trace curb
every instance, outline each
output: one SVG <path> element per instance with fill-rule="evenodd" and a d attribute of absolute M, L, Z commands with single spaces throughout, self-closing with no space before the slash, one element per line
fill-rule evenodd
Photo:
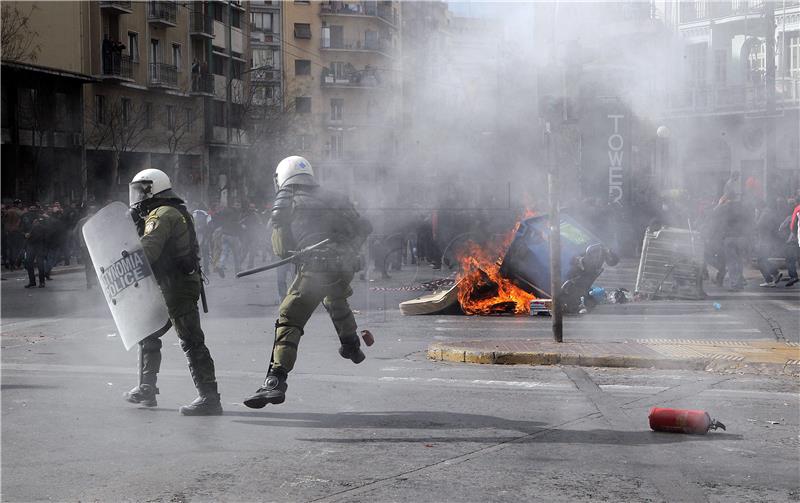
<path fill-rule="evenodd" d="M 800 374 L 800 362 L 790 361 L 784 364 L 751 362 L 740 359 L 729 359 L 710 356 L 683 358 L 657 357 L 611 354 L 573 354 L 548 351 L 495 351 L 460 347 L 456 344 L 434 343 L 426 350 L 426 355 L 430 360 L 463 363 L 505 365 L 567 365 L 591 367 L 630 368 L 652 368 L 666 370 L 677 370 L 740 371 L 750 373 L 765 373 L 796 376 Z"/>

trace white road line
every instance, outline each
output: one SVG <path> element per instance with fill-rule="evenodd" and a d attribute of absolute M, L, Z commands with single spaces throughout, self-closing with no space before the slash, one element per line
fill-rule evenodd
<path fill-rule="evenodd" d="M 598 324 L 595 331 L 632 332 L 641 334 L 644 330 L 651 335 L 654 333 L 685 334 L 694 334 L 714 327 L 699 328 L 666 326 L 642 326 L 642 325 L 622 327 L 611 327 L 604 325 Z M 436 332 L 485 332 L 492 329 L 489 327 L 433 327 Z M 503 328 L 502 332 L 526 332 L 549 331 L 553 330 L 551 326 L 542 324 L 537 326 L 533 325 L 528 327 L 518 328 Z M 761 330 L 756 328 L 724 328 L 725 334 L 738 333 L 743 333 L 756 334 L 761 333 Z M 565 328 L 569 329 L 569 324 L 565 322 Z"/>
<path fill-rule="evenodd" d="M 784 300 L 774 300 L 773 302 L 777 304 L 784 309 L 788 311 L 795 312 L 800 311 L 800 302 L 792 302 Z"/>
<path fill-rule="evenodd" d="M 345 382 L 369 385 L 384 384 L 400 384 L 411 383 L 425 386 L 442 387 L 453 387 L 500 388 L 524 390 L 561 391 L 578 392 L 573 383 L 552 383 L 539 381 L 482 379 L 391 376 L 349 375 L 298 373 L 297 378 L 323 382 Z M 69 373 L 135 375 L 135 368 L 102 366 L 59 365 L 37 364 L 13 364 L 3 364 L 4 379 L 5 383 L 11 383 L 17 375 L 21 377 L 33 373 L 53 373 L 58 374 Z M 719 389 L 715 388 L 699 392 L 717 398 L 721 396 L 754 397 L 774 397 L 783 400 L 800 400 L 800 395 L 795 392 L 772 392 L 752 390 Z M 599 386 L 603 389 L 620 393 L 645 394 L 661 392 L 670 388 L 661 386 L 608 384 Z M 222 371 L 217 374 L 223 377 L 254 378 L 263 379 L 263 372 L 229 371 Z M 162 370 L 162 376 L 186 377 L 186 369 Z M 53 378 L 62 378 L 57 375 Z"/>

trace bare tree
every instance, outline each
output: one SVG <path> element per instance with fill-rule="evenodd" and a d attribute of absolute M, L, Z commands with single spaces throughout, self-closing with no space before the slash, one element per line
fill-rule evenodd
<path fill-rule="evenodd" d="M 109 150 L 113 153 L 111 171 L 112 189 L 118 183 L 120 158 L 123 153 L 134 151 L 149 137 L 149 131 L 152 126 L 151 108 L 147 103 L 135 103 L 130 99 L 123 97 L 118 97 L 105 104 L 105 98 L 100 102 L 95 102 L 95 110 L 88 115 L 87 142 L 94 150 Z"/>
<path fill-rule="evenodd" d="M 203 138 L 199 135 L 195 134 L 199 121 L 194 108 L 186 108 L 181 111 L 184 113 L 179 113 L 177 107 L 164 107 L 164 111 L 160 116 L 160 121 L 166 133 L 164 137 L 166 141 L 168 149 L 173 158 L 172 180 L 176 183 L 180 180 L 180 154 L 185 155 L 203 146 Z"/>
<path fill-rule="evenodd" d="M 37 60 L 40 47 L 36 42 L 37 32 L 30 27 L 30 19 L 33 12 L 37 9 L 37 5 L 31 5 L 30 10 L 23 12 L 16 4 L 4 3 L 0 15 L 0 23 L 1 27 L 0 44 L 1 57 L 3 61 L 12 62 L 24 61 L 33 62 Z"/>

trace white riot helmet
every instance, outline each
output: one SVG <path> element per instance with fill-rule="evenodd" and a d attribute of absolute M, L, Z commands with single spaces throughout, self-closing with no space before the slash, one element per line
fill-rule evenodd
<path fill-rule="evenodd" d="M 129 185 L 129 205 L 132 209 L 144 201 L 160 195 L 164 196 L 168 190 L 171 196 L 171 182 L 169 178 L 163 171 L 156 169 L 145 169 L 135 175 Z"/>
<path fill-rule="evenodd" d="M 313 169 L 308 160 L 300 156 L 289 156 L 280 161 L 275 171 L 274 178 L 276 191 L 288 185 L 308 185 L 317 186 L 318 184 L 315 178 Z"/>

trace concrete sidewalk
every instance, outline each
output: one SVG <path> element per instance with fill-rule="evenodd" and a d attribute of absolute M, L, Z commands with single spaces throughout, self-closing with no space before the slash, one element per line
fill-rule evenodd
<path fill-rule="evenodd" d="M 604 342 L 584 341 L 572 341 L 560 343 L 544 340 L 525 339 L 521 340 L 476 340 L 433 343 L 427 350 L 427 356 L 432 360 L 485 364 L 566 365 L 609 367 L 630 367 L 670 369 L 736 371 L 773 374 L 800 375 L 800 345 L 788 342 L 759 340 L 751 341 L 642 339 L 634 341 Z"/>

